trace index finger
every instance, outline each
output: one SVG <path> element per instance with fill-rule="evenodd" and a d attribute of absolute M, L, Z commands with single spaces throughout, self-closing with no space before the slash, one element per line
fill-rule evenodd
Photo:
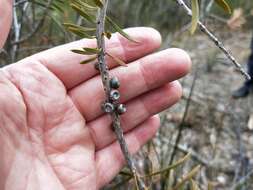
<path fill-rule="evenodd" d="M 83 47 L 96 47 L 96 41 L 94 40 L 85 39 L 78 41 L 74 42 L 64 45 L 42 52 L 31 57 L 39 61 L 43 64 L 52 72 L 63 82 L 67 89 L 70 89 L 87 80 L 93 77 L 99 73 L 95 70 L 93 64 L 80 65 L 79 63 L 87 58 L 87 56 L 75 54 L 69 50 L 73 49 L 77 49 Z M 134 39 L 140 43 L 134 43 L 126 39 L 117 33 L 112 35 L 112 37 L 110 40 L 106 40 L 106 47 L 107 51 L 126 62 L 132 61 L 151 53 L 160 47 L 161 41 L 161 37 L 159 33 L 155 30 L 151 28 L 140 27 L 136 28 L 130 28 L 125 31 Z M 117 65 L 112 59 L 108 59 L 107 62 L 110 68 L 114 67 Z"/>

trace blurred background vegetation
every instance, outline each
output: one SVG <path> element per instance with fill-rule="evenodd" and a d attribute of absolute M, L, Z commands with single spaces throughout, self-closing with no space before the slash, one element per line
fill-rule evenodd
<path fill-rule="evenodd" d="M 71 41 L 75 39 L 75 37 L 68 33 L 62 25 L 63 22 L 69 21 L 80 24 L 82 22 L 78 16 L 72 10 L 68 5 L 68 0 L 54 0 L 50 1 L 32 0 L 16 0 L 14 10 L 14 21 L 8 42 L 5 47 L 5 49 L 10 57 L 3 57 L 1 64 L 8 64 L 24 57 L 28 55 L 53 46 Z M 179 31 L 190 22 L 190 18 L 188 18 L 183 10 L 179 8 L 175 1 L 171 0 L 158 0 L 160 1 L 148 0 L 139 1 L 131 0 L 112 0 L 110 4 L 109 11 L 110 15 L 123 27 L 140 26 L 148 26 L 153 27 L 160 31 L 165 40 Z M 204 20 L 208 17 L 209 21 L 215 19 L 219 21 L 224 21 L 231 16 L 226 14 L 215 4 L 211 4 L 212 0 L 200 0 L 201 8 L 201 14 Z M 236 8 L 240 7 L 243 8 L 243 15 L 247 22 L 246 28 L 252 27 L 252 22 L 249 21 L 252 19 L 251 10 L 253 2 L 249 0 L 229 0 L 231 7 Z M 50 8 L 46 8 L 49 3 Z"/>
<path fill-rule="evenodd" d="M 213 44 L 198 31 L 193 37 L 188 32 L 191 20 L 181 8 L 172 0 L 110 0 L 109 14 L 121 27 L 144 26 L 154 27 L 161 32 L 163 39 L 162 48 L 173 47 L 179 47 L 187 50 L 192 58 L 193 62 L 192 73 L 181 81 L 184 89 L 183 100 L 173 108 L 161 113 L 162 126 L 156 138 L 147 145 L 136 157 L 141 170 L 150 173 L 168 168 L 171 164 L 176 163 L 189 152 L 192 156 L 177 167 L 154 176 L 148 180 L 153 190 L 166 190 L 172 185 L 177 183 L 179 178 L 191 171 L 197 165 L 202 165 L 201 170 L 195 178 L 201 189 L 216 189 L 251 190 L 253 179 L 253 143 L 252 132 L 253 126 L 249 126 L 249 122 L 253 117 L 253 97 L 238 101 L 231 100 L 230 95 L 231 90 L 242 82 L 242 78 L 233 69 L 225 58 Z M 61 23 L 68 22 L 83 24 L 83 20 L 70 9 L 67 0 L 15 0 L 14 7 L 14 17 L 11 31 L 7 42 L 0 54 L 0 66 L 8 65 L 34 53 L 78 39 L 67 31 Z M 249 52 L 249 46 L 253 24 L 253 0 L 227 0 L 234 10 L 232 15 L 226 14 L 210 0 L 200 0 L 201 20 L 219 37 L 240 62 L 245 63 Z M 132 189 L 131 183 L 127 183 L 131 178 L 127 170 L 123 170 L 106 189 Z M 187 185 L 181 189 L 190 189 Z"/>

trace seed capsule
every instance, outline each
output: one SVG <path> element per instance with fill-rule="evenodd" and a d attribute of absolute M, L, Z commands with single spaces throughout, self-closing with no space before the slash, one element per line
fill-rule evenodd
<path fill-rule="evenodd" d="M 120 94 L 118 90 L 111 90 L 110 95 L 110 99 L 114 101 L 115 101 L 119 100 L 120 96 Z"/>
<path fill-rule="evenodd" d="M 107 102 L 103 104 L 102 105 L 102 110 L 106 113 L 112 113 L 114 110 L 115 109 L 113 104 L 112 104 L 108 102 Z"/>
<path fill-rule="evenodd" d="M 111 77 L 110 83 L 110 87 L 114 89 L 118 89 L 120 86 L 120 82 L 117 77 L 113 77 L 112 79 Z"/>
<path fill-rule="evenodd" d="M 117 111 L 119 115 L 120 113 L 120 115 L 125 113 L 127 110 L 125 105 L 124 104 L 120 104 L 119 106 L 118 104 Z"/>
<path fill-rule="evenodd" d="M 99 71 L 99 64 L 97 63 L 95 63 L 94 66 L 95 69 Z"/>

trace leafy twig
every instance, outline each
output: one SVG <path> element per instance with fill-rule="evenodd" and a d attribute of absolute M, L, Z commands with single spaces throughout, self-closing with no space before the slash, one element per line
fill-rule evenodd
<path fill-rule="evenodd" d="M 214 42 L 217 47 L 226 55 L 229 60 L 231 60 L 234 65 L 241 74 L 244 75 L 247 80 L 249 80 L 252 78 L 249 75 L 242 67 L 233 56 L 225 47 L 223 43 L 210 31 L 208 30 L 204 24 L 200 21 L 198 21 L 198 25 L 199 25 L 201 31 L 208 36 L 210 40 Z M 183 0 L 176 0 L 179 5 L 186 11 L 189 16 L 192 16 L 192 12 L 190 8 L 187 6 Z"/>
<path fill-rule="evenodd" d="M 106 52 L 105 47 L 105 39 L 104 35 L 105 33 L 104 28 L 105 26 L 106 12 L 108 4 L 108 0 L 104 0 L 104 3 L 102 7 L 98 10 L 97 23 L 97 30 L 96 34 L 97 40 L 97 47 L 100 51 L 98 54 L 98 58 L 99 68 L 102 79 L 103 84 L 106 96 L 106 103 L 111 103 L 113 106 L 113 103 L 110 98 L 111 94 L 110 78 L 108 70 L 105 59 Z M 120 124 L 120 117 L 118 112 L 114 109 L 110 113 L 112 118 L 113 124 L 112 124 L 115 130 L 115 133 L 128 166 L 129 167 L 136 182 L 137 187 L 138 186 L 139 190 L 143 190 L 147 189 L 144 184 L 139 175 L 134 164 L 132 157 L 129 152 L 123 135 L 123 131 Z"/>

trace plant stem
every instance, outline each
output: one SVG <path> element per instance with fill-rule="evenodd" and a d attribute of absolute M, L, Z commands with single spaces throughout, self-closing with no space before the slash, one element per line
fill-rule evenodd
<path fill-rule="evenodd" d="M 100 53 L 98 54 L 98 58 L 99 68 L 102 79 L 103 84 L 106 97 L 106 102 L 111 102 L 110 99 L 110 94 L 111 90 L 110 83 L 110 77 L 107 65 L 106 64 L 105 56 L 106 54 L 104 33 L 106 13 L 109 0 L 104 0 L 103 7 L 98 10 L 97 23 L 97 29 L 96 33 L 97 43 L 97 48 L 100 49 Z M 131 171 L 134 178 L 137 186 L 139 190 L 143 190 L 147 189 L 144 184 L 144 183 L 141 179 L 139 174 L 138 174 L 132 157 L 128 150 L 128 148 L 126 142 L 124 138 L 123 131 L 121 127 L 120 121 L 120 117 L 117 111 L 115 109 L 111 114 L 112 120 L 112 124 L 115 131 L 116 136 L 121 148 L 123 154 L 128 166 Z"/>
<path fill-rule="evenodd" d="M 234 65 L 241 74 L 244 75 L 247 80 L 250 80 L 251 78 L 247 72 L 242 68 L 241 64 L 238 63 L 231 53 L 227 50 L 222 42 L 210 31 L 207 28 L 201 21 L 198 21 L 198 25 L 199 25 L 201 31 L 208 36 L 210 40 L 214 42 L 217 47 L 224 53 L 229 60 L 231 60 Z M 190 8 L 187 6 L 183 0 L 177 0 L 177 3 L 186 11 L 189 16 L 192 16 L 192 12 Z"/>

